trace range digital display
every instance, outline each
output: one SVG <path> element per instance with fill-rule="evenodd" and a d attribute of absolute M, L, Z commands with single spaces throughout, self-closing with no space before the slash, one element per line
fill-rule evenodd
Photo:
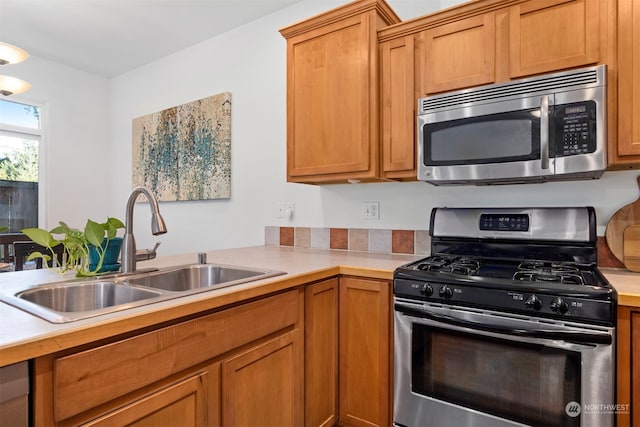
<path fill-rule="evenodd" d="M 529 230 L 529 217 L 525 214 L 481 214 L 480 219 L 480 230 L 495 231 L 518 231 L 520 232 Z"/>

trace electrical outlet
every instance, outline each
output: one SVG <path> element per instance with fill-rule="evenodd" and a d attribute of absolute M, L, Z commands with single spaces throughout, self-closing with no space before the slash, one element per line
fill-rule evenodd
<path fill-rule="evenodd" d="M 286 203 L 282 202 L 284 203 L 279 203 L 278 208 L 278 213 L 277 218 L 291 220 L 293 217 L 295 209 L 295 207 L 294 203 L 289 203 L 291 202 Z"/>
<path fill-rule="evenodd" d="M 362 219 L 372 219 L 376 220 L 379 219 L 379 202 L 375 202 L 365 201 L 362 206 Z"/>

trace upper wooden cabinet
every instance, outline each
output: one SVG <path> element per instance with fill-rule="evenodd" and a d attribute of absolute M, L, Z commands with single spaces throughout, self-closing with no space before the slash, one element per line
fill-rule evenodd
<path fill-rule="evenodd" d="M 623 168 L 640 165 L 640 0 L 621 0 L 617 2 L 618 12 L 618 24 L 617 29 L 618 51 L 618 106 L 617 110 L 618 126 L 617 140 L 610 141 L 609 160 L 616 167 Z"/>
<path fill-rule="evenodd" d="M 415 129 L 416 111 L 414 73 L 414 36 L 407 36 L 385 42 L 380 44 L 380 50 L 381 106 L 380 111 L 381 125 L 382 177 L 392 179 L 403 179 L 415 180 L 417 175 L 416 166 Z"/>
<path fill-rule="evenodd" d="M 494 16 L 493 11 L 480 15 L 471 17 L 428 29 L 416 35 L 417 45 L 416 57 L 419 62 L 421 93 L 428 94 L 491 83 L 495 82 L 495 49 Z"/>
<path fill-rule="evenodd" d="M 401 21 L 383 0 L 360 0 L 280 30 L 287 41 L 287 181 L 312 183 L 333 182 L 345 182 L 350 179 L 361 180 L 374 180 L 380 177 L 380 160 L 378 119 L 379 91 L 377 29 Z"/>
<path fill-rule="evenodd" d="M 531 0 L 511 7 L 509 11 L 509 40 L 510 70 L 512 78 L 544 73 L 598 63 L 600 59 L 600 41 L 601 33 L 599 0 Z"/>

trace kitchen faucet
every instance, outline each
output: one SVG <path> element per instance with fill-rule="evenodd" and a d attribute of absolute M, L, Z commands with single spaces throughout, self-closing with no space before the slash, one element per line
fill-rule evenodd
<path fill-rule="evenodd" d="M 133 211 L 137 197 L 141 194 L 144 194 L 149 202 L 152 216 L 151 221 L 152 235 L 160 235 L 167 232 L 166 226 L 162 217 L 159 211 L 159 206 L 156 198 L 147 188 L 141 187 L 136 187 L 131 192 L 128 199 L 126 209 L 125 234 L 123 239 L 122 248 L 122 273 L 134 273 L 136 270 L 136 262 L 139 260 L 147 260 L 155 258 L 157 249 L 159 242 L 155 245 L 153 249 L 146 249 L 138 252 L 136 249 L 135 239 L 133 233 Z"/>

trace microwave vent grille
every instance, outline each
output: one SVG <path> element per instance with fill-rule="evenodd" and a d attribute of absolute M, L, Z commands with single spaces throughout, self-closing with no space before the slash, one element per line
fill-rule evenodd
<path fill-rule="evenodd" d="M 576 89 L 593 86 L 600 86 L 604 84 L 604 66 L 598 66 L 567 73 L 561 73 L 505 83 L 489 85 L 477 88 L 469 89 L 444 95 L 438 95 L 420 99 L 421 113 L 443 108 L 463 106 L 467 104 L 492 102 L 502 99 L 529 96 L 538 93 L 552 93 L 565 91 L 572 87 Z"/>

